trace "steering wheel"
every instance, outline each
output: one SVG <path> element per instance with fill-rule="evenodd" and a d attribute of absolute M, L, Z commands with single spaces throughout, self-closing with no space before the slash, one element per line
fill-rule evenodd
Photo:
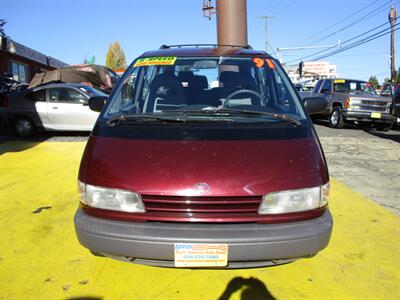
<path fill-rule="evenodd" d="M 267 106 L 266 100 L 264 98 L 261 94 L 253 90 L 245 89 L 240 89 L 229 94 L 224 102 L 222 106 L 222 108 L 226 108 L 227 104 L 234 96 L 244 93 L 248 93 L 256 96 L 259 98 L 262 105 Z"/>

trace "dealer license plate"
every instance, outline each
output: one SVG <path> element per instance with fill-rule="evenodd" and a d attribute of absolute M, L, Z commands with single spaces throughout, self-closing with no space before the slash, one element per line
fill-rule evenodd
<path fill-rule="evenodd" d="M 371 118 L 373 118 L 380 119 L 381 117 L 381 113 L 376 112 L 372 112 L 371 114 Z"/>
<path fill-rule="evenodd" d="M 228 250 L 228 244 L 205 244 L 183 243 L 174 243 L 174 259 L 176 267 L 212 267 L 227 266 Z"/>

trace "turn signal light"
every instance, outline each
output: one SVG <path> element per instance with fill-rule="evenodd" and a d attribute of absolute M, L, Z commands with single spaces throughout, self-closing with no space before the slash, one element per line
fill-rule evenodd
<path fill-rule="evenodd" d="M 350 100 L 351 99 L 347 98 L 346 97 L 345 102 L 344 104 L 346 105 L 344 105 L 346 109 L 350 108 Z"/>

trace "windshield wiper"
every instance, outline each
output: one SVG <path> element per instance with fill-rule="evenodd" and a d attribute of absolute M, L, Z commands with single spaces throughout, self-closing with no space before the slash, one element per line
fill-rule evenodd
<path fill-rule="evenodd" d="M 232 122 L 232 120 L 216 118 L 211 119 L 207 118 L 196 119 L 190 118 L 186 111 L 171 111 L 174 114 L 168 114 L 169 111 L 164 111 L 162 115 L 140 114 L 119 114 L 111 117 L 107 122 L 108 125 L 113 126 L 117 126 L 122 123 L 138 123 L 143 122 L 174 123 L 203 122 L 217 121 L 220 122 Z"/>
<path fill-rule="evenodd" d="M 251 115 L 264 115 L 269 116 L 273 118 L 282 120 L 287 122 L 292 125 L 292 126 L 297 127 L 301 125 L 301 122 L 296 119 L 289 116 L 285 114 L 269 112 L 265 111 L 259 111 L 243 110 L 227 109 L 223 109 L 226 110 L 229 112 L 236 111 L 234 112 L 241 113 Z"/>
<path fill-rule="evenodd" d="M 241 110 L 236 109 L 220 108 L 210 108 L 212 107 L 200 110 L 180 110 L 168 111 L 171 112 L 182 112 L 192 114 L 206 114 L 217 115 L 219 114 L 224 115 L 228 114 L 243 115 L 253 115 L 258 116 L 263 115 L 271 117 L 275 119 L 279 119 L 289 123 L 290 124 L 295 127 L 301 126 L 301 122 L 285 114 L 276 113 L 264 111 Z"/>
<path fill-rule="evenodd" d="M 108 125 L 113 126 L 117 126 L 122 123 L 137 122 L 148 122 L 179 123 L 186 123 L 187 121 L 187 117 L 184 113 L 182 119 L 181 116 L 176 116 L 172 117 L 168 116 L 160 116 L 144 114 L 117 114 L 119 115 L 112 116 L 107 122 Z"/>

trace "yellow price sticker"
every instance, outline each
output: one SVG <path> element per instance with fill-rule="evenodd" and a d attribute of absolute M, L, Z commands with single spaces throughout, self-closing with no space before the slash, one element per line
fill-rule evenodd
<path fill-rule="evenodd" d="M 340 79 L 338 80 L 334 80 L 334 83 L 345 83 L 345 80 Z"/>
<path fill-rule="evenodd" d="M 174 65 L 176 61 L 177 57 L 146 57 L 148 58 L 144 58 L 138 59 L 134 65 L 134 67 L 144 66 L 159 65 Z"/>

